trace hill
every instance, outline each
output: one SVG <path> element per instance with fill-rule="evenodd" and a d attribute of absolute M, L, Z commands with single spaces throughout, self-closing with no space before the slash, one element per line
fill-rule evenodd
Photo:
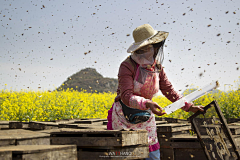
<path fill-rule="evenodd" d="M 109 92 L 115 93 L 117 89 L 118 84 L 118 80 L 113 78 L 105 78 L 100 74 L 95 70 L 97 69 L 90 68 L 86 68 L 74 74 L 67 78 L 67 80 L 62 83 L 62 84 L 57 90 L 67 89 L 67 88 L 71 89 L 72 88 L 75 90 L 81 91 L 83 89 L 90 93 L 96 91 L 101 93 L 104 92 Z"/>

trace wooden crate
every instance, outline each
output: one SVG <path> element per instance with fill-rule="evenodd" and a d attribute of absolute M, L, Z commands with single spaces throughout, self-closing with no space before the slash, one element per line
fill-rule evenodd
<path fill-rule="evenodd" d="M 13 159 L 18 160 L 25 160 L 29 159 L 34 160 L 41 160 L 45 159 L 48 160 L 52 159 L 61 160 L 77 160 L 77 149 L 75 145 L 29 145 L 22 145 L 20 146 L 10 146 L 0 147 L 0 158 L 2 158 L 4 160 L 9 160 Z"/>
<path fill-rule="evenodd" d="M 189 129 L 191 129 L 191 126 L 187 124 L 171 123 L 167 124 L 165 124 L 157 125 L 157 134 L 159 143 L 161 148 L 171 148 L 171 143 L 170 138 L 176 136 L 189 134 Z"/>
<path fill-rule="evenodd" d="M 162 146 L 160 145 L 161 148 L 160 149 L 161 160 L 186 160 L 190 159 L 205 160 L 206 158 L 205 154 L 196 136 L 183 135 L 179 135 L 177 136 L 176 136 L 169 138 L 169 145 L 171 146 Z"/>
<path fill-rule="evenodd" d="M 55 132 L 51 133 L 51 145 L 73 144 L 77 145 L 78 149 L 78 155 L 79 159 L 84 159 L 84 157 L 92 159 L 96 159 L 103 158 L 114 159 L 118 158 L 125 159 L 134 159 L 147 158 L 149 153 L 148 140 L 148 134 L 146 130 L 139 130 L 135 131 L 127 130 L 120 131 L 116 130 L 100 130 L 78 129 L 70 129 L 64 128 L 59 132 Z M 120 157 L 116 155 L 109 155 L 106 157 L 106 154 L 113 153 L 117 152 L 126 154 L 127 152 L 133 154 L 133 153 L 137 154 L 141 152 L 141 154 L 132 156 L 129 155 Z"/>
<path fill-rule="evenodd" d="M 0 146 L 17 145 L 50 145 L 50 134 L 40 133 L 39 133 L 32 131 L 21 129 L 15 129 L 11 130 L 0 130 Z"/>
<path fill-rule="evenodd" d="M 51 133 L 51 143 L 52 145 L 71 144 L 75 144 L 78 146 L 85 147 L 98 146 L 96 147 L 109 146 L 115 146 L 113 147 L 126 146 L 135 145 L 148 144 L 147 132 L 146 130 L 128 131 L 108 130 L 96 130 L 68 129 L 64 128 L 59 130 L 61 131 L 59 132 L 55 132 Z"/>
<path fill-rule="evenodd" d="M 174 160 L 186 160 L 190 159 L 199 160 L 205 160 L 207 159 L 200 143 L 197 137 L 198 136 L 193 136 L 187 135 L 189 136 L 178 136 L 170 138 L 171 140 L 171 148 L 173 149 L 174 155 L 173 154 Z"/>

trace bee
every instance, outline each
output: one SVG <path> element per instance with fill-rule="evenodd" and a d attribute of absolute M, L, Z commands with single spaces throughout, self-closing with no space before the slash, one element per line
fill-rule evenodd
<path fill-rule="evenodd" d="M 209 27 L 212 25 L 210 24 L 208 25 L 206 26 Z"/>

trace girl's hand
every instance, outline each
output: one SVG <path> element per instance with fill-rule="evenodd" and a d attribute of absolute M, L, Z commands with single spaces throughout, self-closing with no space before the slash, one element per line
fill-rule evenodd
<path fill-rule="evenodd" d="M 159 116 L 161 116 L 167 113 L 162 111 L 164 110 L 156 103 L 151 101 L 147 101 L 149 102 L 146 102 L 146 108 L 150 108 L 153 113 Z"/>
<path fill-rule="evenodd" d="M 204 109 L 203 108 L 205 107 L 201 106 L 196 106 L 192 105 L 189 109 L 189 111 L 196 113 L 198 111 L 204 112 Z"/>

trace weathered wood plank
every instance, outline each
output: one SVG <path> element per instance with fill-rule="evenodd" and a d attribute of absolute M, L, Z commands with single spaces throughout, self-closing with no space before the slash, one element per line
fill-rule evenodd
<path fill-rule="evenodd" d="M 168 138 L 181 136 L 185 136 L 189 135 L 189 130 L 182 130 L 182 131 L 168 132 L 157 132 L 158 137 L 163 138 Z"/>
<path fill-rule="evenodd" d="M 60 128 L 56 129 L 52 129 L 46 130 L 38 130 L 33 132 L 44 133 L 45 133 L 49 134 L 53 132 L 60 132 Z"/>
<path fill-rule="evenodd" d="M 95 123 L 91 124 L 74 124 L 76 123 L 72 124 L 61 124 L 60 123 L 59 128 L 68 128 L 83 129 L 107 129 L 107 126 L 106 125 L 102 125 L 102 122 L 98 123 L 98 121 L 95 125 Z"/>
<path fill-rule="evenodd" d="M 21 129 L 16 129 L 12 130 L 0 130 L 0 145 L 24 145 L 22 144 L 35 145 L 35 144 L 42 145 L 40 144 L 50 145 L 50 134 L 40 133 L 32 131 Z"/>
<path fill-rule="evenodd" d="M 167 123 L 189 123 L 188 120 L 183 119 L 169 118 L 165 118 L 165 121 L 167 121 Z"/>
<path fill-rule="evenodd" d="M 34 130 L 40 130 L 51 129 L 55 129 L 59 128 L 58 125 L 58 123 L 52 122 L 36 122 L 32 121 L 34 122 L 29 122 L 29 128 L 33 129 Z"/>
<path fill-rule="evenodd" d="M 137 146 L 121 147 L 117 147 L 113 149 L 106 149 L 108 150 L 102 149 L 79 149 L 78 152 L 78 159 L 85 160 L 94 159 L 101 160 L 101 159 L 103 160 L 108 159 L 106 160 L 113 159 L 111 160 L 126 159 L 124 160 L 131 159 L 139 159 L 148 158 L 149 154 L 149 149 L 148 145 L 139 145 Z"/>
<path fill-rule="evenodd" d="M 167 121 L 155 121 L 156 125 L 165 124 L 167 124 Z"/>
<path fill-rule="evenodd" d="M 55 145 L 23 145 L 19 146 L 14 146 L 0 147 L 0 153 L 3 152 L 12 152 L 12 156 L 20 160 L 28 159 L 35 160 L 50 159 L 67 160 L 65 159 L 76 160 L 77 158 L 77 149 L 75 145 L 61 145 L 63 146 Z"/>
<path fill-rule="evenodd" d="M 9 121 L 0 121 L 0 130 L 5 129 L 9 129 Z"/>
<path fill-rule="evenodd" d="M 15 139 L 6 139 L 8 138 L 2 139 L 0 137 L 0 147 L 3 146 L 15 145 Z"/>
<path fill-rule="evenodd" d="M 50 137 L 46 137 L 44 138 L 35 138 L 17 139 L 15 143 L 17 145 L 50 145 Z"/>
<path fill-rule="evenodd" d="M 75 121 L 75 123 L 82 124 L 92 124 L 97 122 L 101 122 L 102 124 L 102 122 L 108 120 L 106 119 L 82 119 L 84 120 Z"/>
<path fill-rule="evenodd" d="M 180 136 L 172 137 L 171 140 L 173 142 L 187 142 L 185 141 L 190 142 L 198 142 L 199 141 L 197 137 L 197 136 L 188 135 L 186 136 Z"/>
<path fill-rule="evenodd" d="M 186 130 L 191 129 L 191 126 L 187 124 L 171 123 L 170 124 L 166 124 L 156 125 L 157 129 L 157 132 L 172 132 Z"/>
<path fill-rule="evenodd" d="M 148 144 L 147 131 L 145 130 L 130 131 L 104 130 L 86 130 L 68 129 L 64 129 L 59 132 L 55 132 L 51 133 L 51 144 L 75 144 L 78 146 L 110 146 L 108 147 L 115 146 L 125 146 L 143 144 Z"/>

